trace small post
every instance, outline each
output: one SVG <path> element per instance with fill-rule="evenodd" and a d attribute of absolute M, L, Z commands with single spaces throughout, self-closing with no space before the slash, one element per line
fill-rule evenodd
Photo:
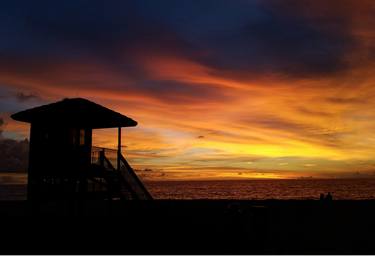
<path fill-rule="evenodd" d="M 117 164 L 117 169 L 119 172 L 120 168 L 120 164 L 121 148 L 121 127 L 118 127 L 118 149 Z"/>
<path fill-rule="evenodd" d="M 101 167 L 104 167 L 104 158 L 105 156 L 104 149 L 103 149 L 99 151 L 99 162 Z"/>

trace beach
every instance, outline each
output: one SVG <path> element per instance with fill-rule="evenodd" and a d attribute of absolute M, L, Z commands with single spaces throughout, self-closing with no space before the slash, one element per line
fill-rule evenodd
<path fill-rule="evenodd" d="M 375 229 L 375 201 L 346 201 L 340 200 L 329 202 L 309 200 L 301 201 L 287 200 L 242 201 L 226 200 L 157 200 L 153 201 L 101 201 L 66 203 L 44 203 L 39 205 L 24 201 L 0 201 L 0 212 L 3 244 L 0 253 L 26 254 L 47 254 L 51 253 L 72 254 L 220 254 L 359 254 L 374 254 L 373 233 Z M 31 244 L 26 248 L 18 246 Z"/>

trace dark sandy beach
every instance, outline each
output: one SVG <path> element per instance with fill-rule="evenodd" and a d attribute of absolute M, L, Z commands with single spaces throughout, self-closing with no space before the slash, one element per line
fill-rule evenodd
<path fill-rule="evenodd" d="M 42 254 L 202 254 L 375 254 L 375 246 L 373 239 L 375 228 L 375 201 L 335 201 L 329 202 L 309 201 L 168 201 L 152 201 L 128 202 L 112 201 L 69 203 L 47 203 L 40 205 L 32 204 L 25 201 L 7 201 L 0 202 L 2 245 L 0 252 L 4 254 L 29 254 L 33 253 Z"/>

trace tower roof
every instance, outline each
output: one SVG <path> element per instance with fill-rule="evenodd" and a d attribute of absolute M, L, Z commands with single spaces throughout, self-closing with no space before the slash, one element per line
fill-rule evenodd
<path fill-rule="evenodd" d="M 16 120 L 31 123 L 36 123 L 45 125 L 74 127 L 95 128 L 131 127 L 137 125 L 137 122 L 126 116 L 107 108 L 83 98 L 68 98 L 61 101 L 33 108 L 16 113 L 10 116 Z"/>

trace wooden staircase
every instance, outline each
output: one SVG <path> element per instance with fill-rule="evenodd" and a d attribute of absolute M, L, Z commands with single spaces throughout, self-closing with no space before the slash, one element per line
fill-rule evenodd
<path fill-rule="evenodd" d="M 104 185 L 106 189 L 108 196 L 107 198 L 113 199 L 130 200 L 151 200 L 153 199 L 151 195 L 126 160 L 121 154 L 117 154 L 118 169 L 115 168 L 113 158 L 112 161 L 106 156 L 106 152 L 111 151 L 116 151 L 111 149 L 102 149 L 99 153 L 99 155 L 92 165 L 97 169 L 101 176 L 105 181 Z"/>

